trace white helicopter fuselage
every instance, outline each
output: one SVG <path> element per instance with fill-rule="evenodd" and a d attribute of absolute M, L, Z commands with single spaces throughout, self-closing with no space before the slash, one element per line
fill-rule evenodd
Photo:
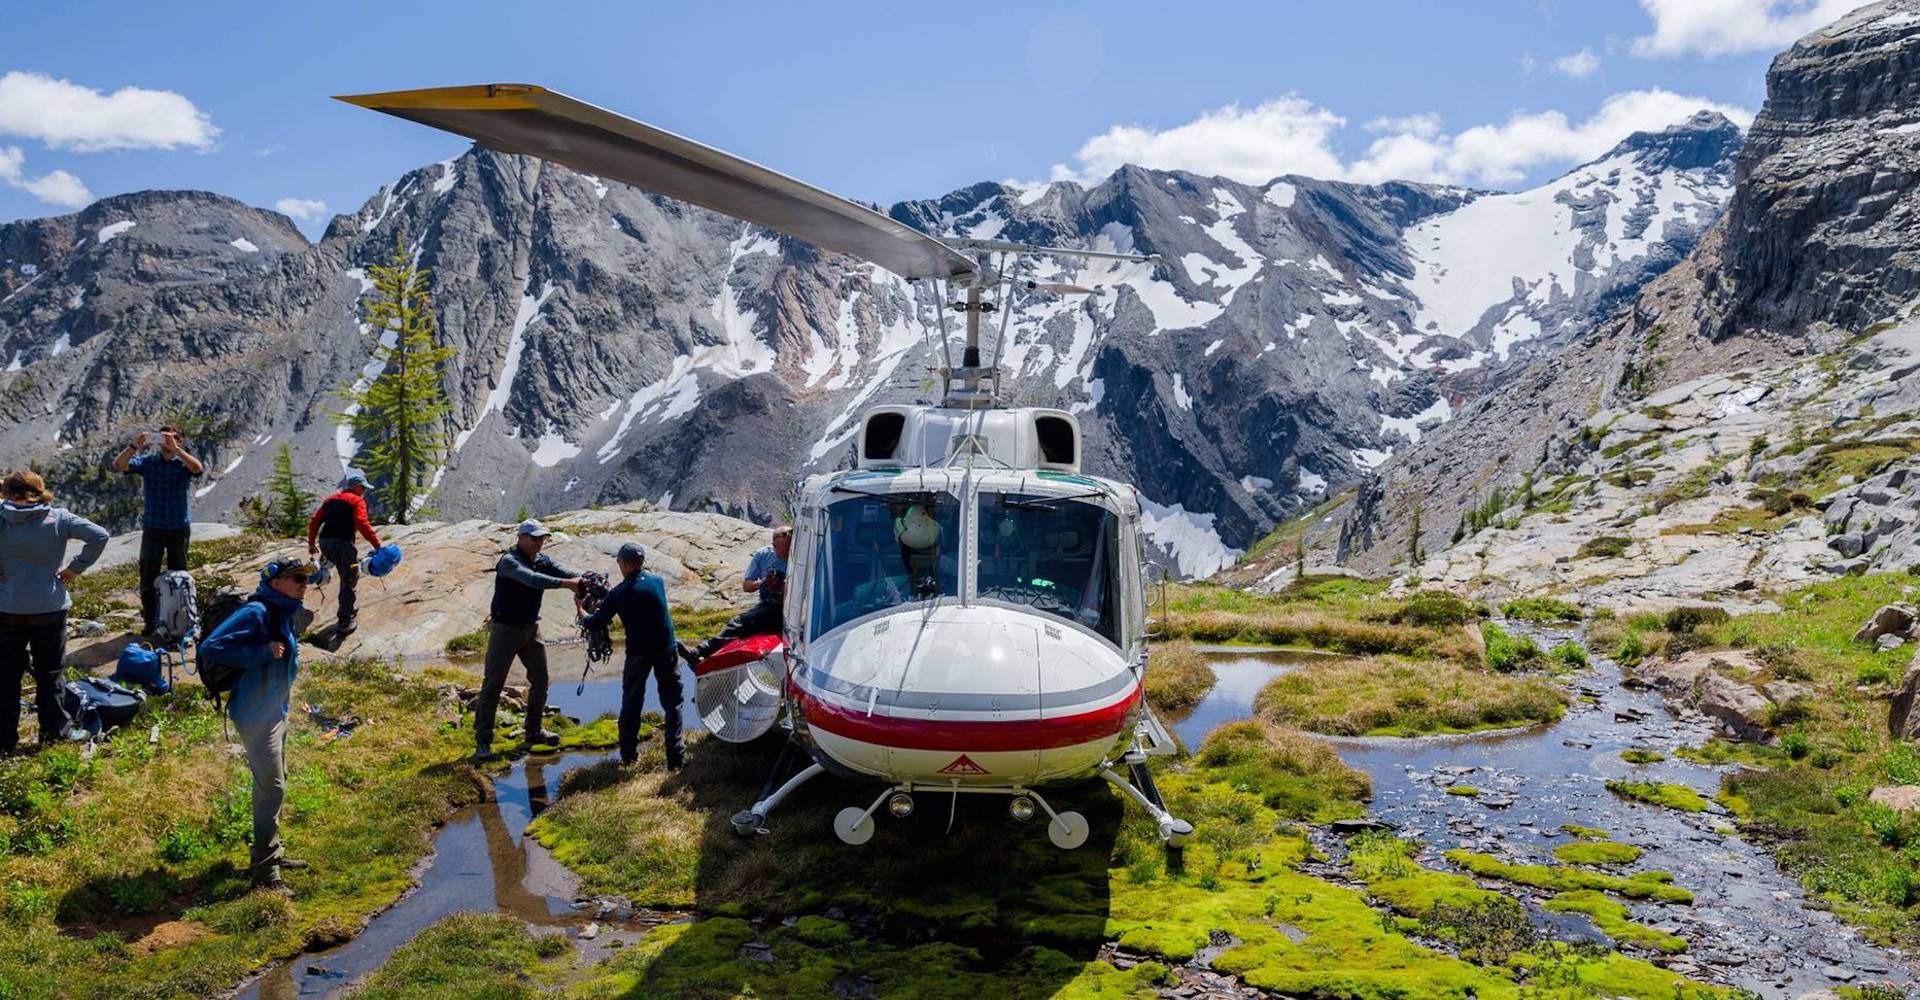
<path fill-rule="evenodd" d="M 907 788 L 1011 791 L 1092 777 L 1132 745 L 1144 708 L 1145 607 L 1138 499 L 1130 486 L 1077 473 L 1078 430 L 1070 415 L 1056 410 L 965 410 L 898 406 L 869 414 L 860 443 L 863 468 L 814 478 L 806 484 L 789 563 L 787 700 L 797 735 L 831 768 Z M 894 448 L 869 458 L 871 422 L 892 412 L 905 424 Z M 1058 431 L 1053 463 L 1034 458 L 1020 443 L 1037 425 Z"/>

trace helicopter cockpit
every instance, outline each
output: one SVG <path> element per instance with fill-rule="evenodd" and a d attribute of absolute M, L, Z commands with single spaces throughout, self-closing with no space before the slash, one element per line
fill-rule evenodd
<path fill-rule="evenodd" d="M 971 499 L 966 503 L 951 489 L 868 491 L 846 488 L 827 498 L 811 542 L 809 636 L 818 637 L 850 621 L 906 604 L 952 601 L 998 606 L 1050 616 L 1088 630 L 1116 646 L 1123 645 L 1122 574 L 1122 520 L 1105 491 L 1074 489 L 1056 493 L 1010 478 L 955 487 Z"/>

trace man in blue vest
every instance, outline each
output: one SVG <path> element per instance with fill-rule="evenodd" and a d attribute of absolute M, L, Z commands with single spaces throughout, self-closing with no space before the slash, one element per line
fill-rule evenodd
<path fill-rule="evenodd" d="M 676 656 L 674 630 L 663 581 L 658 575 L 644 572 L 645 551 L 638 543 L 623 543 L 615 557 L 622 577 L 593 613 L 580 622 L 587 632 L 608 627 L 617 615 L 623 626 L 627 640 L 617 732 L 621 762 L 631 764 L 637 757 L 638 730 L 649 674 L 657 684 L 663 714 L 666 763 L 669 770 L 677 770 L 683 763 L 682 714 L 683 695 Z"/>
<path fill-rule="evenodd" d="M 543 730 L 548 686 L 548 664 L 538 628 L 543 591 L 564 588 L 580 594 L 585 581 L 540 553 L 551 532 L 537 520 L 527 519 L 516 527 L 516 543 L 497 562 L 482 688 L 474 704 L 475 762 L 492 760 L 492 739 L 499 698 L 514 659 L 520 659 L 528 678 L 524 743 L 530 745 L 557 740 L 557 735 Z"/>

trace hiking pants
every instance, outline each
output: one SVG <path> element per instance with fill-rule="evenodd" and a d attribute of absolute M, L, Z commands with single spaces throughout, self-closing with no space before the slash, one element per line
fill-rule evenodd
<path fill-rule="evenodd" d="M 151 633 L 155 628 L 157 593 L 154 584 L 162 569 L 162 558 L 168 571 L 187 569 L 187 556 L 191 528 L 175 529 L 144 529 L 141 536 L 139 560 L 140 592 L 144 631 Z"/>
<path fill-rule="evenodd" d="M 623 669 L 621 702 L 617 728 L 619 753 L 623 763 L 632 763 L 637 757 L 638 733 L 649 674 L 655 679 L 664 720 L 664 743 L 667 767 L 678 770 L 683 761 L 682 708 L 684 698 L 677 657 L 664 657 L 652 665 L 629 655 Z"/>
<path fill-rule="evenodd" d="M 23 674 L 31 671 L 36 687 L 35 699 L 39 729 L 39 742 L 44 745 L 60 740 L 68 721 L 61 700 L 61 670 L 65 647 L 66 611 L 43 614 L 0 614 L 0 753 L 13 753 L 17 748 Z"/>
<path fill-rule="evenodd" d="M 761 601 L 733 618 L 718 634 L 702 643 L 695 651 L 698 659 L 706 659 L 732 640 L 744 637 L 779 633 L 783 626 L 783 604 L 777 601 Z"/>
<path fill-rule="evenodd" d="M 526 732 L 530 735 L 540 731 L 544 719 L 548 688 L 548 672 L 545 648 L 538 635 L 538 623 L 518 625 L 495 623 L 490 626 L 481 691 L 475 703 L 474 733 L 476 750 L 483 753 L 491 749 L 497 705 L 513 661 L 517 657 L 524 667 L 528 681 Z"/>
<path fill-rule="evenodd" d="M 286 717 L 235 724 L 243 745 L 248 766 L 252 776 L 252 818 L 253 828 L 250 875 L 255 884 L 264 884 L 277 879 L 283 854 L 279 828 L 279 813 L 285 796 L 286 778 L 285 754 L 288 725 Z"/>
<path fill-rule="evenodd" d="M 356 614 L 356 590 L 359 572 L 357 547 L 351 539 L 336 539 L 320 538 L 318 544 L 321 555 L 332 565 L 339 581 L 338 622 L 343 625 L 353 620 Z"/>

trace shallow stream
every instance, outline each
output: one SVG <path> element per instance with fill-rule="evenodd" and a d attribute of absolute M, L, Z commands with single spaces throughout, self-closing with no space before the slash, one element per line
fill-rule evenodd
<path fill-rule="evenodd" d="M 1624 871 L 1664 870 L 1696 896 L 1692 907 L 1632 902 L 1636 920 L 1685 937 L 1690 948 L 1665 964 L 1695 977 L 1747 988 L 1768 997 L 1792 997 L 1844 981 L 1920 982 L 1920 961 L 1873 946 L 1828 912 L 1805 908 L 1803 889 L 1750 840 L 1720 832 L 1732 823 L 1722 812 L 1691 813 L 1623 800 L 1605 789 L 1607 779 L 1673 782 L 1713 797 L 1724 769 L 1672 759 L 1675 748 L 1703 743 L 1715 732 L 1709 719 L 1677 717 L 1654 691 L 1623 687 L 1618 665 L 1597 657 L 1591 669 L 1572 675 L 1574 701 L 1559 723 L 1522 730 L 1468 736 L 1333 739 L 1344 761 L 1372 777 L 1374 794 L 1370 815 L 1424 845 L 1419 860 L 1433 868 L 1455 870 L 1441 855 L 1446 849 L 1467 848 L 1522 863 L 1552 864 L 1551 850 L 1570 841 L 1562 823 L 1600 828 L 1647 853 Z M 1192 747 L 1216 724 L 1252 715 L 1253 697 L 1266 682 L 1308 661 L 1271 654 L 1215 650 L 1218 686 L 1174 729 Z M 1582 917 L 1544 915 L 1563 933 L 1598 936 Z M 1632 748 L 1663 751 L 1667 761 L 1638 765 L 1624 762 L 1619 751 Z M 1545 648 L 1579 635 L 1573 631 L 1531 630 Z M 1477 797 L 1447 793 L 1455 783 L 1478 789 Z"/>

